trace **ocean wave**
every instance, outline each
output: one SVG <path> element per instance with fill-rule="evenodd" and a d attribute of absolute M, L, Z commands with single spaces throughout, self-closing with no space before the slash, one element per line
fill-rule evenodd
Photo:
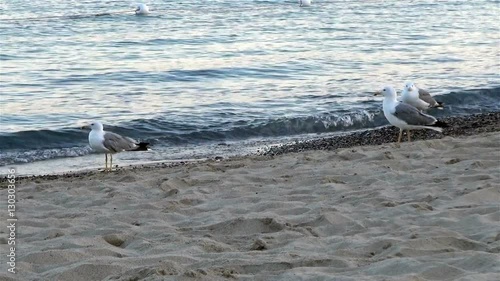
<path fill-rule="evenodd" d="M 81 147 L 56 148 L 48 149 L 40 149 L 20 150 L 0 151 L 0 166 L 4 166 L 14 164 L 19 164 L 52 159 L 58 158 L 69 157 L 74 157 L 81 156 L 89 154 L 93 150 L 88 146 Z"/>
<path fill-rule="evenodd" d="M 381 111 L 381 102 L 377 100 L 363 102 L 355 109 L 339 108 L 331 112 L 321 112 L 317 113 L 265 118 L 258 116 L 243 119 L 237 114 L 227 114 L 211 120 L 209 125 L 205 122 L 187 122 L 181 118 L 177 120 L 170 115 L 167 122 L 162 116 L 145 119 L 132 120 L 116 126 L 106 126 L 107 130 L 132 137 L 142 141 L 146 141 L 160 147 L 205 144 L 211 142 L 247 140 L 252 138 L 281 137 L 306 134 L 333 133 L 381 126 L 388 124 Z M 63 157 L 73 157 L 85 155 L 91 152 L 87 140 L 88 132 L 75 128 L 65 128 L 58 130 L 34 130 L 0 134 L 0 165 L 5 165 L 30 162 Z M 432 109 L 431 114 L 438 117 L 500 111 L 500 87 L 488 89 L 475 89 L 450 93 L 436 96 L 437 100 L 445 103 L 445 110 Z M 314 101 L 316 104 L 320 96 L 308 95 L 303 97 L 301 102 Z M 335 100 L 336 95 L 330 95 L 325 101 Z"/>

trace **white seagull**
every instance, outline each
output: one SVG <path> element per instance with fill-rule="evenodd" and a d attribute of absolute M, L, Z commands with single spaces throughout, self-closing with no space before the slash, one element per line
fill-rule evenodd
<path fill-rule="evenodd" d="M 299 0 L 299 6 L 302 7 L 306 7 L 311 6 L 311 0 Z"/>
<path fill-rule="evenodd" d="M 146 4 L 142 3 L 138 3 L 135 12 L 136 15 L 146 15 L 150 13 L 149 8 Z"/>
<path fill-rule="evenodd" d="M 412 105 L 397 101 L 397 95 L 395 89 L 387 85 L 382 91 L 376 93 L 375 95 L 384 95 L 383 106 L 383 111 L 386 118 L 390 123 L 400 129 L 398 140 L 398 145 L 401 141 L 403 130 L 407 129 L 408 141 L 410 141 L 410 129 L 431 129 L 442 133 L 442 127 L 447 127 L 447 124 L 437 120 L 435 117 L 425 114 Z"/>
<path fill-rule="evenodd" d="M 122 136 L 118 134 L 112 132 L 108 132 L 103 130 L 103 125 L 99 122 L 94 121 L 89 125 L 81 127 L 84 129 L 91 129 L 88 137 L 90 146 L 96 152 L 105 154 L 105 167 L 104 171 L 112 171 L 112 155 L 124 151 L 144 151 L 148 150 L 148 143 L 138 142 L 130 138 Z M 110 164 L 108 170 L 108 154 L 110 154 Z"/>
<path fill-rule="evenodd" d="M 406 83 L 401 95 L 402 101 L 415 107 L 421 110 L 425 110 L 431 108 L 436 108 L 443 109 L 443 103 L 437 101 L 431 96 L 429 92 L 423 89 L 418 88 L 414 83 L 410 82 Z"/>

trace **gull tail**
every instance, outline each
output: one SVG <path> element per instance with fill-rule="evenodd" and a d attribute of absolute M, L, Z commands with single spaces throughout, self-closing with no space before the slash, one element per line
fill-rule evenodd
<path fill-rule="evenodd" d="M 145 151 L 149 150 L 149 146 L 148 148 L 149 143 L 143 142 L 141 142 L 136 144 L 137 146 L 136 148 L 131 151 Z"/>
<path fill-rule="evenodd" d="M 446 128 L 450 126 L 446 123 L 442 121 L 437 120 L 432 126 L 443 128 Z"/>
<path fill-rule="evenodd" d="M 444 127 L 445 128 L 449 127 L 449 125 L 447 123 L 437 120 L 434 124 L 425 126 L 426 128 L 430 129 L 440 132 L 442 132 Z"/>
<path fill-rule="evenodd" d="M 444 109 L 444 103 L 442 102 L 436 101 L 436 104 L 432 107 L 435 108 L 442 110 Z"/>

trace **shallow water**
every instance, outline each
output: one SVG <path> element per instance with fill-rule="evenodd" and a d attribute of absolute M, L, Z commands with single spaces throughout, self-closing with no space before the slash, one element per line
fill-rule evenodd
<path fill-rule="evenodd" d="M 156 152 L 134 156 L 130 153 L 122 157 L 130 162 L 205 156 L 218 153 L 222 142 L 231 143 L 235 154 L 243 146 L 302 134 L 333 133 L 385 125 L 386 121 L 381 114 L 381 101 L 370 94 L 388 84 L 401 89 L 405 81 L 412 81 L 429 90 L 448 105 L 445 110 L 430 112 L 438 117 L 500 110 L 500 85 L 498 53 L 499 25 L 495 19 L 500 11 L 498 1 L 315 1 L 311 7 L 299 8 L 296 1 L 260 1 L 238 0 L 214 1 L 150 1 L 151 15 L 143 17 L 133 15 L 131 7 L 121 1 L 11 1 L 0 4 L 0 35 L 2 39 L 0 61 L 1 120 L 0 145 L 0 166 L 75 156 L 75 163 L 85 162 L 79 157 L 90 153 L 87 143 L 87 133 L 78 128 L 89 120 L 100 120 L 108 129 L 153 143 Z M 112 15 L 95 17 L 90 15 L 105 12 Z"/>

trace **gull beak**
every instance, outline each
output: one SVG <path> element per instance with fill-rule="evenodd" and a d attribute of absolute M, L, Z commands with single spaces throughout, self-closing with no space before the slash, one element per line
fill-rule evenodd
<path fill-rule="evenodd" d="M 374 94 L 374 96 L 382 96 L 382 91 L 376 91 Z"/>
<path fill-rule="evenodd" d="M 89 125 L 85 125 L 80 128 L 83 130 L 89 130 L 90 128 L 90 126 Z"/>

